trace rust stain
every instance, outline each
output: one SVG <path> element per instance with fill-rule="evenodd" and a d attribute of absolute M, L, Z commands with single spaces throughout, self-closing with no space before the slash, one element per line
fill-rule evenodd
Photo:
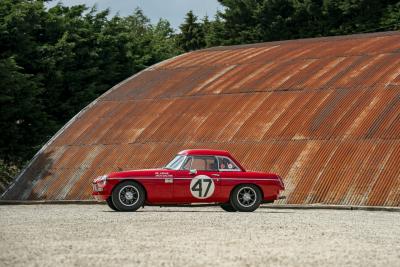
<path fill-rule="evenodd" d="M 4 195 L 3 199 L 91 199 L 91 180 L 98 175 L 121 169 L 149 168 L 161 166 L 180 150 L 188 148 L 213 148 L 230 150 L 247 169 L 277 172 L 285 178 L 287 199 L 277 203 L 309 203 L 400 206 L 400 32 L 385 32 L 380 33 L 286 41 L 227 47 L 217 47 L 188 53 L 153 66 L 120 84 L 100 97 L 45 146 Z"/>

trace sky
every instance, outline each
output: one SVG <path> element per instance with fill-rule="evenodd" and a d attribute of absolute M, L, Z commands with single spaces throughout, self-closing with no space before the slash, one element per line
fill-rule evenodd
<path fill-rule="evenodd" d="M 223 7 L 219 4 L 217 0 L 60 0 L 51 1 L 47 3 L 48 8 L 54 6 L 59 2 L 63 2 L 63 5 L 69 6 L 81 4 L 84 4 L 90 7 L 97 4 L 98 10 L 102 10 L 108 8 L 110 8 L 112 16 L 118 12 L 122 16 L 131 15 L 135 8 L 138 7 L 143 10 L 144 14 L 150 19 L 152 23 L 157 23 L 160 18 L 163 18 L 168 20 L 173 28 L 178 29 L 180 24 L 183 22 L 185 15 L 191 9 L 197 17 L 202 18 L 207 14 L 211 19 L 216 14 L 217 10 L 223 11 Z"/>

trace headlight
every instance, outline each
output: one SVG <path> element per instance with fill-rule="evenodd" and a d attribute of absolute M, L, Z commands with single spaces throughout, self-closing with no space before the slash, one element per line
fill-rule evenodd
<path fill-rule="evenodd" d="M 104 187 L 105 186 L 107 182 L 107 177 L 108 179 L 107 175 L 102 175 L 104 176 L 98 176 L 100 177 L 96 178 L 94 182 L 100 187 Z"/>

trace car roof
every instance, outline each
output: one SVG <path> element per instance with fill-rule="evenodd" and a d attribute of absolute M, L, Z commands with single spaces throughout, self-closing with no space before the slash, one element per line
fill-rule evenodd
<path fill-rule="evenodd" d="M 241 164 L 227 151 L 223 150 L 207 149 L 188 149 L 179 152 L 178 155 L 205 155 L 220 156 L 224 156 L 228 157 L 233 160 L 236 165 L 243 171 L 245 171 L 245 170 Z"/>
<path fill-rule="evenodd" d="M 208 155 L 225 156 L 232 157 L 230 153 L 227 151 L 222 150 L 206 149 L 187 149 L 189 150 L 184 150 L 179 152 L 178 154 L 181 155 Z"/>

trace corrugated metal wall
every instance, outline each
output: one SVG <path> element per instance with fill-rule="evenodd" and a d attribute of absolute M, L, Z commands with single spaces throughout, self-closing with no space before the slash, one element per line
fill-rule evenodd
<path fill-rule="evenodd" d="M 192 52 L 154 66 L 115 87 L 78 115 L 42 150 L 3 198 L 10 199 L 91 199 L 91 182 L 94 177 L 114 170 L 156 167 L 163 165 L 180 150 L 190 148 L 212 148 L 229 150 L 249 169 L 277 172 L 285 178 L 287 200 L 280 203 L 311 203 L 400 206 L 400 32 L 382 33 L 267 43 L 243 46 L 221 47 Z"/>

